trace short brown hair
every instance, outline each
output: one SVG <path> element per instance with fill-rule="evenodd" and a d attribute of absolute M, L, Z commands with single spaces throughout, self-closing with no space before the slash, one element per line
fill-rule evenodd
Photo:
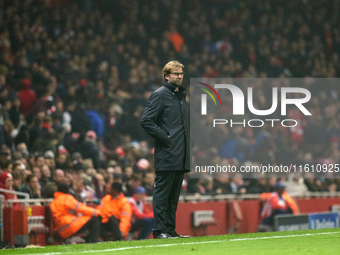
<path fill-rule="evenodd" d="M 169 62 L 163 67 L 162 74 L 164 79 L 165 79 L 165 75 L 169 75 L 173 70 L 180 68 L 184 69 L 184 65 L 179 62 L 175 60 Z"/>

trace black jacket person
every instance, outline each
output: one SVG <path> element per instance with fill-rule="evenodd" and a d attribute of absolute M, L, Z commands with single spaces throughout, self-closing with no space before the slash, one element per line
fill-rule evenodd
<path fill-rule="evenodd" d="M 178 199 L 181 189 L 184 173 L 190 171 L 190 149 L 189 118 L 185 96 L 184 89 L 181 85 L 183 80 L 183 65 L 176 61 L 171 61 L 163 67 L 163 76 L 165 80 L 162 87 L 153 92 L 147 104 L 141 120 L 141 124 L 148 134 L 155 139 L 155 168 L 156 174 L 153 201 L 155 227 L 153 232 L 154 238 L 168 238 L 169 236 L 179 236 L 175 231 L 175 222 Z"/>

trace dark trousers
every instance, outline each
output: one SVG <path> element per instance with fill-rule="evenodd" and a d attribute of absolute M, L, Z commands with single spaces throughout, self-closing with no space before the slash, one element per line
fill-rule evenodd
<path fill-rule="evenodd" d="M 108 221 L 109 222 L 103 223 L 101 221 L 100 226 L 100 235 L 104 242 L 105 241 L 111 241 L 113 240 L 110 240 L 111 235 L 112 237 L 116 242 L 116 240 L 120 240 L 122 239 L 121 234 L 119 227 L 119 225 L 120 221 L 116 218 L 113 216 L 111 216 Z"/>
<path fill-rule="evenodd" d="M 293 212 L 289 211 L 286 211 L 282 209 L 280 210 L 273 210 L 271 215 L 267 217 L 264 219 L 263 219 L 262 223 L 266 225 L 274 226 L 274 217 L 277 215 L 287 214 L 291 214 Z"/>
<path fill-rule="evenodd" d="M 149 218 L 147 218 L 143 219 L 137 220 L 131 224 L 131 227 L 130 232 L 132 232 L 139 231 L 138 240 L 147 239 L 151 232 L 152 232 L 153 226 L 153 219 Z"/>
<path fill-rule="evenodd" d="M 85 241 L 87 243 L 94 243 L 99 242 L 100 226 L 100 221 L 98 217 L 93 217 L 88 221 L 75 233 L 77 234 L 87 232 L 85 231 L 89 230 L 89 234 L 86 236 Z"/>
<path fill-rule="evenodd" d="M 158 171 L 156 173 L 154 189 L 153 198 L 154 224 L 153 235 L 155 236 L 161 233 L 167 233 L 175 230 L 176 224 L 176 214 L 177 206 L 182 184 L 184 176 L 184 171 Z"/>

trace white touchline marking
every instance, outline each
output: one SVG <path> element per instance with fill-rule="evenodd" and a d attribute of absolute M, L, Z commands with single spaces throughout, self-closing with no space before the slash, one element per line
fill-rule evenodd
<path fill-rule="evenodd" d="M 279 238 L 298 237 L 306 236 L 319 235 L 323 235 L 336 234 L 340 233 L 340 232 L 326 232 L 322 233 L 316 233 L 289 235 L 280 236 L 262 237 L 250 238 L 236 239 L 213 241 L 194 242 L 184 243 L 178 243 L 162 244 L 158 245 L 136 246 L 126 247 L 107 249 L 103 250 L 99 250 L 79 251 L 82 253 L 108 252 L 115 251 L 126 250 L 144 248 L 152 248 L 165 247 L 183 245 L 189 245 L 202 244 L 215 243 L 231 241 L 244 241 L 248 240 L 269 239 Z M 50 253 L 41 253 L 27 254 L 30 255 L 53 255 L 66 254 L 75 253 L 73 252 L 54 252 Z"/>
<path fill-rule="evenodd" d="M 252 240 L 267 239 L 282 238 L 293 237 L 310 236 L 316 235 L 331 234 L 335 234 L 340 233 L 340 232 L 325 232 L 323 233 L 311 233 L 295 235 L 276 236 L 266 237 L 260 237 L 250 238 L 236 239 L 232 239 L 229 241 L 241 241 Z"/>
<path fill-rule="evenodd" d="M 139 246 L 126 247 L 116 248 L 101 250 L 97 250 L 81 251 L 81 253 L 87 253 L 102 252 L 106 252 L 124 250 L 134 249 L 145 248 L 151 248 L 164 247 L 182 245 L 200 244 L 209 243 L 213 243 L 224 242 L 228 240 L 220 240 L 218 241 L 206 241 L 200 242 L 182 243 L 163 244 L 157 245 Z M 54 252 L 50 253 L 42 253 L 26 254 L 29 255 L 51 255 L 64 254 L 75 253 L 73 252 Z"/>

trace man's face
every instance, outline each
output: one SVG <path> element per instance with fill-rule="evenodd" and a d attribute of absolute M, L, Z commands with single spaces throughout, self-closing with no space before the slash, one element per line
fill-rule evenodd
<path fill-rule="evenodd" d="M 39 182 L 37 177 L 32 177 L 34 178 L 31 178 L 29 185 L 31 189 L 34 189 L 38 187 L 39 186 Z"/>
<path fill-rule="evenodd" d="M 98 181 L 98 185 L 101 187 L 105 186 L 105 181 L 103 175 L 99 173 L 98 173 L 95 175 Z"/>
<path fill-rule="evenodd" d="M 71 173 L 66 173 L 65 179 L 65 183 L 69 186 L 73 183 L 73 177 Z"/>
<path fill-rule="evenodd" d="M 126 167 L 125 170 L 125 172 L 124 172 L 127 177 L 131 177 L 132 173 L 133 175 L 133 171 L 132 167 Z"/>
<path fill-rule="evenodd" d="M 15 173 L 20 174 L 22 171 L 23 170 L 21 165 L 17 165 L 15 168 L 14 170 L 13 168 L 13 173 Z"/>
<path fill-rule="evenodd" d="M 179 68 L 174 70 L 168 75 L 167 76 L 168 82 L 176 87 L 178 87 L 182 85 L 184 74 L 182 69 L 181 67 Z"/>
<path fill-rule="evenodd" d="M 45 164 L 50 167 L 50 168 L 55 166 L 55 162 L 54 159 L 48 158 L 45 159 Z"/>
<path fill-rule="evenodd" d="M 40 167 L 44 165 L 45 164 L 45 160 L 44 157 L 38 157 L 37 161 L 36 162 L 36 166 Z"/>
<path fill-rule="evenodd" d="M 13 179 L 13 187 L 19 188 L 20 187 L 22 183 L 21 178 L 17 178 L 19 179 Z"/>
<path fill-rule="evenodd" d="M 13 178 L 8 178 L 6 181 L 6 186 L 8 189 L 12 189 L 13 188 L 13 184 L 14 184 Z"/>
<path fill-rule="evenodd" d="M 42 172 L 42 176 L 43 175 L 46 177 L 51 177 L 51 175 L 50 168 L 46 165 L 45 165 L 41 168 Z"/>
<path fill-rule="evenodd" d="M 286 188 L 278 188 L 276 191 L 281 197 L 283 193 L 284 193 L 285 189 Z"/>
<path fill-rule="evenodd" d="M 17 149 L 20 151 L 27 151 L 27 147 L 25 143 L 21 143 L 17 145 Z"/>
<path fill-rule="evenodd" d="M 10 174 L 11 173 L 13 172 L 13 164 L 9 164 L 7 170 Z"/>
<path fill-rule="evenodd" d="M 273 187 L 274 186 L 275 186 L 277 182 L 276 178 L 271 178 L 268 180 L 268 184 Z"/>
<path fill-rule="evenodd" d="M 138 193 L 136 194 L 135 195 L 136 201 L 139 202 L 143 201 L 143 200 L 145 196 L 145 194 L 143 193 Z"/>
<path fill-rule="evenodd" d="M 115 169 L 115 173 L 123 174 L 122 173 L 122 168 L 120 166 L 116 166 Z"/>
<path fill-rule="evenodd" d="M 121 193 L 116 190 L 112 189 L 111 188 L 110 193 L 111 197 L 114 198 L 116 197 Z"/>
<path fill-rule="evenodd" d="M 33 167 L 33 171 L 35 176 L 39 179 L 41 178 L 41 173 L 40 168 L 36 167 Z"/>
<path fill-rule="evenodd" d="M 58 171 L 57 170 L 54 176 L 54 180 L 59 183 L 63 183 L 65 180 L 65 176 L 63 171 L 61 170 Z"/>
<path fill-rule="evenodd" d="M 154 177 L 153 173 L 147 173 L 144 179 L 145 182 L 151 186 L 155 185 L 154 184 Z"/>
<path fill-rule="evenodd" d="M 133 188 L 137 188 L 137 187 L 141 186 L 141 181 L 140 180 L 136 181 L 135 180 L 131 180 L 129 183 Z"/>

